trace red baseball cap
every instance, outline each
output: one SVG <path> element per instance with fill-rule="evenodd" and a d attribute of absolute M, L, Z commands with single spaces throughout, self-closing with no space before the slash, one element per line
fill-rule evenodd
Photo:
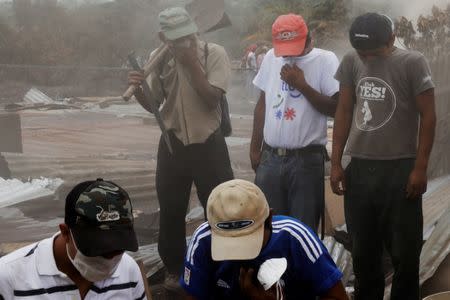
<path fill-rule="evenodd" d="M 302 16 L 293 14 L 289 14 L 285 15 L 280 15 L 275 21 L 272 26 L 272 39 L 274 47 L 275 56 L 299 56 L 304 50 L 308 33 L 308 29 L 306 24 Z"/>

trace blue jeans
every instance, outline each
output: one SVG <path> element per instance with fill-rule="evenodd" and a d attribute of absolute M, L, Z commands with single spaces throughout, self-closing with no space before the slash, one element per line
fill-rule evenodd
<path fill-rule="evenodd" d="M 269 206 L 274 209 L 274 213 L 293 217 L 298 219 L 315 231 L 317 230 L 322 210 L 324 209 L 324 156 L 321 151 L 281 156 L 266 150 L 263 150 L 260 164 L 257 168 L 255 182 L 261 189 L 264 193 L 269 203 Z"/>

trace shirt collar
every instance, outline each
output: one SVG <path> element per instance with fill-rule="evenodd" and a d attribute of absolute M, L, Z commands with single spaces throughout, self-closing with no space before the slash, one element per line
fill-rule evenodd
<path fill-rule="evenodd" d="M 68 278 L 68 276 L 57 268 L 56 262 L 54 256 L 53 246 L 54 244 L 54 239 L 61 233 L 57 232 L 51 237 L 43 240 L 38 243 L 35 250 L 37 271 L 38 271 L 39 275 L 50 276 L 59 276 L 64 278 Z M 120 260 L 119 265 L 115 271 L 111 276 L 111 278 L 115 278 L 119 277 L 120 273 L 119 268 L 120 270 L 120 265 L 123 261 L 123 259 Z"/>
<path fill-rule="evenodd" d="M 40 275 L 55 276 L 57 275 L 61 277 L 68 277 L 58 269 L 55 261 L 53 248 L 54 240 L 60 233 L 58 232 L 51 237 L 43 240 L 39 242 L 35 251 L 36 258 L 36 262 L 37 270 Z"/>

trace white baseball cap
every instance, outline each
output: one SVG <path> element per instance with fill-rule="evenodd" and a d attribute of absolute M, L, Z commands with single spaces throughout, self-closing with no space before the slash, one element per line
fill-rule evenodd
<path fill-rule="evenodd" d="M 207 203 L 207 217 L 211 228 L 212 242 L 212 257 L 214 261 L 233 260 L 247 260 L 256 258 L 259 254 L 262 248 L 264 233 L 264 224 L 269 215 L 270 210 L 266 199 L 262 191 L 254 184 L 244 180 L 236 179 L 218 185 L 211 193 Z"/>

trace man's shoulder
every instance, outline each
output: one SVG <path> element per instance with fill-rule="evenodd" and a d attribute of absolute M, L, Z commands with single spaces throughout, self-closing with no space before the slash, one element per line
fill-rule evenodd
<path fill-rule="evenodd" d="M 28 279 L 36 275 L 36 268 L 32 267 L 35 266 L 35 256 L 33 255 L 36 249 L 39 244 L 34 242 L 33 244 L 23 247 L 12 252 L 0 258 L 0 282 L 4 284 L 12 284 L 15 282 L 15 278 L 18 277 L 23 278 L 25 275 Z"/>
<path fill-rule="evenodd" d="M 218 44 L 209 42 L 204 42 L 207 44 L 208 50 L 208 55 L 227 55 L 227 53 L 224 47 Z"/>
<path fill-rule="evenodd" d="M 310 260 L 314 262 L 321 256 L 323 252 L 321 243 L 316 234 L 307 226 L 297 219 L 285 216 L 274 216 L 272 222 L 272 231 L 277 242 L 275 243 L 278 245 L 284 244 L 284 248 L 288 242 L 291 248 L 299 250 L 292 253 L 304 253 Z"/>
<path fill-rule="evenodd" d="M 4 256 L 0 257 L 0 265 L 4 265 L 3 266 L 7 265 L 14 264 L 27 259 L 27 257 L 30 257 L 31 255 L 37 247 L 39 243 L 32 243 L 32 244 L 25 246 L 14 251 Z M 1 267 L 0 270 L 1 272 Z"/>
<path fill-rule="evenodd" d="M 272 48 L 268 50 L 264 57 L 265 61 L 267 59 L 274 59 L 278 58 L 276 57 L 274 52 L 274 48 Z"/>
<path fill-rule="evenodd" d="M 410 63 L 413 63 L 419 60 L 424 58 L 424 56 L 421 52 L 413 50 L 407 50 L 399 48 L 396 48 L 395 50 L 395 54 L 397 58 L 405 60 Z"/>
<path fill-rule="evenodd" d="M 337 57 L 335 53 L 329 50 L 327 50 L 320 48 L 314 48 L 314 51 L 316 55 L 324 58 L 335 58 Z"/>
<path fill-rule="evenodd" d="M 272 222 L 273 230 L 277 232 L 277 233 L 281 231 L 289 233 L 288 236 L 293 236 L 297 235 L 306 236 L 309 238 L 314 238 L 314 234 L 311 229 L 300 221 L 294 218 L 286 216 L 276 215 L 278 216 L 274 216 Z"/>
<path fill-rule="evenodd" d="M 355 49 L 351 49 L 351 50 L 345 53 L 342 59 L 343 63 L 345 61 L 352 61 L 360 58 L 356 50 Z"/>
<path fill-rule="evenodd" d="M 196 256 L 200 255 L 204 258 L 205 255 L 210 252 L 211 248 L 211 228 L 208 222 L 205 222 L 199 226 L 195 231 L 191 237 L 188 248 L 186 252 L 185 260 L 192 264 Z"/>
<path fill-rule="evenodd" d="M 122 270 L 129 274 L 140 274 L 140 270 L 138 265 L 137 263 L 129 254 L 125 253 L 124 253 L 121 261 L 120 266 Z"/>
<path fill-rule="evenodd" d="M 211 235 L 211 228 L 208 222 L 204 222 L 196 229 L 192 235 L 191 239 L 191 243 L 200 243 L 204 244 L 205 243 L 209 243 L 210 245 L 210 239 L 207 238 Z"/>

